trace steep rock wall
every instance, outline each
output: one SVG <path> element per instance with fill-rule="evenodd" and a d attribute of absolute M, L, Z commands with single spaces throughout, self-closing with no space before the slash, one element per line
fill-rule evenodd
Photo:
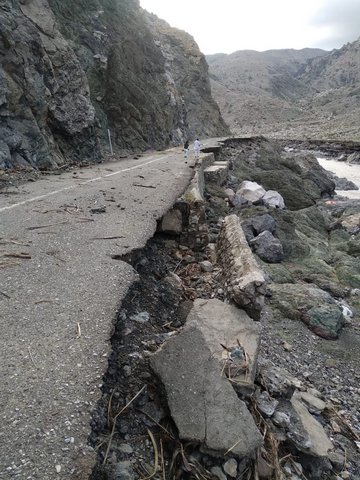
<path fill-rule="evenodd" d="M 167 91 L 170 103 L 177 106 L 177 126 L 186 133 L 187 138 L 193 139 L 197 137 L 213 137 L 230 134 L 228 128 L 221 116 L 218 106 L 212 98 L 207 62 L 193 38 L 185 32 L 171 27 L 164 21 L 149 13 L 147 17 L 147 23 L 150 27 L 156 43 L 165 61 L 164 65 Z"/>
<path fill-rule="evenodd" d="M 45 0 L 24 0 L 20 3 L 13 1 L 4 2 L 0 7 L 0 22 L 1 26 L 0 43 L 0 167 L 10 167 L 16 165 L 28 165 L 42 167 L 49 167 L 64 163 L 66 156 L 69 162 L 87 157 L 92 160 L 99 157 L 97 142 L 92 134 L 95 118 L 95 112 L 90 100 L 88 82 L 75 54 L 57 28 L 53 14 Z"/>
<path fill-rule="evenodd" d="M 229 132 L 211 95 L 205 59 L 190 36 L 171 28 L 165 23 L 141 9 L 137 0 L 19 0 L 4 0 L 0 7 L 0 169 L 20 165 L 50 168 L 67 163 L 100 160 L 107 149 L 107 129 L 111 131 L 115 151 L 122 153 L 164 148 L 178 144 L 186 137 L 220 136 Z"/>

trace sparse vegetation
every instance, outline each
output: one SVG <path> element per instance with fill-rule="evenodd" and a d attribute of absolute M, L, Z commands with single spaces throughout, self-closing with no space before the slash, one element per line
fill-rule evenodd
<path fill-rule="evenodd" d="M 228 55 L 208 57 L 213 95 L 218 103 L 225 119 L 235 134 L 263 134 L 271 138 L 301 138 L 345 140 L 360 140 L 360 125 L 358 121 L 360 114 L 359 94 L 360 76 L 360 58 L 358 54 L 360 39 L 337 50 L 327 52 L 317 49 L 267 51 L 262 53 L 256 52 L 241 51 Z M 232 110 L 224 106 L 232 103 Z"/>

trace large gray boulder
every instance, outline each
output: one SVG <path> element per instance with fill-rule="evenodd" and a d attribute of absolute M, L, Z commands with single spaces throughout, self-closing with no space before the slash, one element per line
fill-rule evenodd
<path fill-rule="evenodd" d="M 315 334 L 327 339 L 333 339 L 337 338 L 344 324 L 342 309 L 335 301 L 330 294 L 313 284 L 286 284 L 270 284 L 269 289 L 272 295 L 271 302 L 272 308 L 275 314 L 292 319 L 303 321 Z"/>
<path fill-rule="evenodd" d="M 231 215 L 225 218 L 219 235 L 218 244 L 218 261 L 222 268 L 227 292 L 228 296 L 247 312 L 253 319 L 259 319 L 264 302 L 266 288 L 264 275 L 257 263 L 248 244 L 239 219 L 236 215 Z"/>
<path fill-rule="evenodd" d="M 285 283 L 283 284 L 269 284 L 268 287 L 271 293 L 271 304 L 273 309 L 278 310 L 284 317 L 301 320 L 303 312 L 311 309 L 312 307 L 325 304 L 336 304 L 330 294 L 313 284 L 299 284 Z"/>
<path fill-rule="evenodd" d="M 260 201 L 264 196 L 266 192 L 264 188 L 262 186 L 255 182 L 249 181 L 243 181 L 240 186 L 241 187 L 237 190 L 236 194 L 252 203 L 256 203 Z"/>
<path fill-rule="evenodd" d="M 241 222 L 246 238 L 248 242 L 255 237 L 261 233 L 265 231 L 270 231 L 268 232 L 274 233 L 276 229 L 276 221 L 270 214 L 266 213 L 264 214 L 249 218 Z"/>
<path fill-rule="evenodd" d="M 277 263 L 281 262 L 284 258 L 284 253 L 283 248 L 281 243 L 278 239 L 274 237 L 272 233 L 268 231 L 264 231 L 250 241 L 250 245 L 259 257 L 264 261 L 270 263 Z"/>
<path fill-rule="evenodd" d="M 279 192 L 272 190 L 268 190 L 263 197 L 262 200 L 265 206 L 275 208 L 284 209 L 285 207 L 285 203 L 283 198 Z"/>
<path fill-rule="evenodd" d="M 303 320 L 314 333 L 326 339 L 333 340 L 338 338 L 341 330 L 345 323 L 345 320 L 342 308 L 335 304 L 327 304 L 323 305 L 319 305 L 311 307 L 303 316 Z"/>
<path fill-rule="evenodd" d="M 262 437 L 256 426 L 254 421 L 244 402 L 240 400 L 230 382 L 221 373 L 221 366 L 217 359 L 213 357 L 212 352 L 202 330 L 191 322 L 175 337 L 170 338 L 156 354 L 150 360 L 151 366 L 164 385 L 171 414 L 179 431 L 180 439 L 198 442 L 209 450 L 224 453 L 231 448 L 232 453 L 241 457 L 253 455 L 256 449 L 262 442 Z"/>

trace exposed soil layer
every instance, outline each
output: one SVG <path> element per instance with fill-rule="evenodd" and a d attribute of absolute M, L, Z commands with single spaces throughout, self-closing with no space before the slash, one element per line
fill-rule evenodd
<path fill-rule="evenodd" d="M 154 462 L 154 451 L 152 446 L 150 429 L 156 437 L 157 444 L 163 446 L 164 467 L 168 475 L 171 471 L 178 478 L 187 478 L 186 468 L 191 479 L 191 471 L 201 471 L 205 466 L 195 462 L 191 468 L 186 464 L 189 451 L 200 457 L 197 446 L 181 444 L 177 437 L 176 429 L 167 414 L 162 389 L 148 365 L 148 356 L 159 348 L 166 339 L 175 333 L 177 329 L 183 325 L 191 308 L 197 282 L 201 283 L 196 290 L 196 296 L 206 298 L 214 297 L 219 288 L 214 274 L 201 274 L 199 266 L 197 262 L 206 258 L 205 254 L 188 251 L 187 263 L 179 260 L 179 249 L 176 241 L 157 234 L 147 245 L 143 251 L 133 253 L 131 258 L 127 259 L 138 273 L 139 279 L 129 291 L 118 314 L 112 341 L 113 350 L 109 362 L 109 367 L 104 379 L 103 397 L 93 416 L 91 441 L 98 451 L 98 464 L 91 479 L 117 478 L 115 464 L 130 459 L 136 459 L 133 467 L 138 478 L 146 477 L 152 471 Z M 182 279 L 184 287 L 174 284 L 172 274 L 176 272 Z M 122 414 L 116 417 L 129 402 L 131 403 Z M 187 254 L 186 247 L 182 247 L 182 254 Z M 205 463 L 211 464 L 210 456 Z"/>

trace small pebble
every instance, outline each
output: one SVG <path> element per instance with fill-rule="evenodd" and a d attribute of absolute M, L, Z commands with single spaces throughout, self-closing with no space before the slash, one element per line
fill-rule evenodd
<path fill-rule="evenodd" d="M 128 444 L 121 444 L 117 449 L 123 453 L 128 454 L 132 454 L 133 452 L 133 448 Z"/>
<path fill-rule="evenodd" d="M 236 478 L 237 474 L 237 465 L 238 467 L 236 460 L 232 458 L 231 458 L 226 462 L 224 463 L 223 468 L 226 474 L 234 478 Z"/>

